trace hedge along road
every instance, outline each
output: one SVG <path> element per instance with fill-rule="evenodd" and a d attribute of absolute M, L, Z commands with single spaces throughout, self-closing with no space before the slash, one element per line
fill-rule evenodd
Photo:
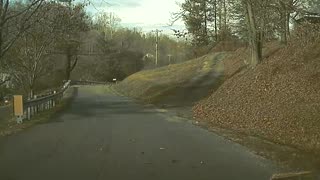
<path fill-rule="evenodd" d="M 52 118 L 50 122 L 37 125 L 18 134 L 0 139 L 0 180 L 107 180 L 197 180 L 232 180 L 236 179 L 255 180 L 269 179 L 278 169 L 270 162 L 255 155 L 245 148 L 187 122 L 174 118 L 171 114 L 149 107 L 138 104 L 129 99 L 101 91 L 96 91 L 94 87 L 80 87 L 76 96 L 71 105 L 64 111 Z"/>

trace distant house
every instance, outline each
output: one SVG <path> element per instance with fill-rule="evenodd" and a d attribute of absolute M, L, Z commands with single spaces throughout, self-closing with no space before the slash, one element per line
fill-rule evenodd
<path fill-rule="evenodd" d="M 11 88 L 12 86 L 12 81 L 8 80 L 9 76 L 10 78 L 9 74 L 4 73 L 0 73 L 0 83 L 5 81 L 6 82 L 2 85 L 5 86 L 7 88 Z"/>
<path fill-rule="evenodd" d="M 147 53 L 146 55 L 145 53 L 144 60 L 147 58 L 154 58 L 154 55 L 150 53 Z"/>
<path fill-rule="evenodd" d="M 320 24 L 320 14 L 316 14 L 318 15 L 306 15 L 302 17 L 296 21 L 298 24 L 309 23 L 316 24 Z"/>

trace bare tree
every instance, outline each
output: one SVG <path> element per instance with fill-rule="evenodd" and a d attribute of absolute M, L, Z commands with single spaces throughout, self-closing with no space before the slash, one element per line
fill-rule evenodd
<path fill-rule="evenodd" d="M 70 79 L 72 71 L 73 71 L 76 66 L 78 62 L 78 55 L 77 57 L 78 51 L 78 47 L 80 46 L 80 42 L 75 40 L 69 40 L 69 42 L 65 42 L 64 45 L 63 49 L 66 56 L 65 73 L 65 79 Z"/>
<path fill-rule="evenodd" d="M 31 19 L 41 6 L 45 0 L 33 0 L 29 1 L 21 6 L 18 2 L 7 0 L 0 0 L 0 67 L 0 71 L 5 72 L 5 66 L 3 58 L 4 56 L 13 45 L 21 36 L 24 32 L 32 26 Z M 14 25 L 19 28 L 12 30 L 11 26 Z M 0 85 L 5 83 L 0 80 Z M 10 78 L 6 79 L 7 82 Z"/>
<path fill-rule="evenodd" d="M 66 79 L 70 79 L 71 74 L 77 64 L 78 60 L 77 56 L 81 42 L 81 33 L 89 30 L 89 26 L 90 22 L 89 18 L 86 14 L 83 3 L 73 6 L 70 3 L 69 7 L 64 7 L 60 6 L 59 10 L 60 14 L 60 18 L 61 32 L 56 48 L 61 53 L 66 55 L 65 78 Z"/>
<path fill-rule="evenodd" d="M 82 20 L 83 13 L 82 9 L 77 6 L 72 10 L 58 3 L 52 2 L 46 2 L 35 14 L 35 15 L 30 18 L 28 26 L 31 26 L 23 32 L 13 45 L 5 59 L 11 59 L 6 61 L 7 69 L 11 71 L 10 73 L 14 78 L 17 83 L 27 91 L 31 98 L 33 97 L 35 87 L 39 79 L 50 74 L 55 69 L 52 68 L 53 62 L 50 57 L 55 48 L 59 47 L 66 56 L 67 54 L 66 75 L 69 79 L 71 72 L 74 68 L 77 62 L 77 58 L 73 59 L 79 45 L 79 41 L 72 41 L 75 37 L 76 32 L 80 31 L 81 27 L 78 23 L 79 18 Z M 78 17 L 80 11 L 82 17 Z"/>
<path fill-rule="evenodd" d="M 12 75 L 17 79 L 28 93 L 32 99 L 34 92 L 34 90 L 37 80 L 41 77 L 49 73 L 50 71 L 50 64 L 53 64 L 49 60 L 48 56 L 45 54 L 46 50 L 50 47 L 50 44 L 52 44 L 53 40 L 49 38 L 47 39 L 42 39 L 38 38 L 39 34 L 28 33 L 24 33 L 19 43 L 16 43 L 16 49 L 15 53 L 16 57 L 14 61 L 12 61 L 12 67 L 11 65 L 13 71 Z"/>
<path fill-rule="evenodd" d="M 4 77 L 4 78 L 0 80 L 0 86 L 5 84 L 6 83 L 12 79 L 8 76 L 6 77 Z"/>
<path fill-rule="evenodd" d="M 32 23 L 30 23 L 31 19 L 31 18 L 37 11 L 41 6 L 43 4 L 44 0 L 32 0 L 22 8 L 17 8 L 19 7 L 13 8 L 13 6 L 14 2 L 9 0 L 0 0 L 0 62 L 5 54 L 10 48 L 16 40 L 20 37 L 22 33 L 31 27 Z M 11 32 L 8 32 L 9 26 L 9 25 L 13 23 L 19 26 L 19 28 L 15 31 Z"/>
<path fill-rule="evenodd" d="M 29 94 L 32 99 L 34 92 L 35 86 L 37 82 L 41 77 L 50 73 L 52 68 L 49 66 L 53 64 L 52 63 L 49 58 L 48 51 L 52 49 L 57 41 L 56 36 L 60 34 L 60 20 L 56 14 L 56 12 L 54 8 L 54 4 L 47 3 L 36 12 L 34 17 L 31 17 L 30 23 L 32 22 L 36 22 L 22 33 L 20 38 L 16 40 L 16 42 L 8 52 L 10 59 L 7 63 L 7 67 L 12 72 L 10 73 L 14 78 Z"/>
<path fill-rule="evenodd" d="M 99 31 L 104 33 L 105 37 L 105 40 L 109 39 L 113 39 L 113 36 L 120 24 L 121 20 L 118 16 L 111 12 L 110 13 L 106 12 L 102 12 L 97 15 L 96 22 L 95 21 L 98 30 L 99 28 Z"/>

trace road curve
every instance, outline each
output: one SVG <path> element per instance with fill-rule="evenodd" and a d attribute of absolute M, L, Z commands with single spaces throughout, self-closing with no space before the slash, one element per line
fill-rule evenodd
<path fill-rule="evenodd" d="M 107 93 L 96 92 L 86 88 L 79 88 L 77 95 L 70 106 L 63 112 L 54 117 L 49 123 L 37 125 L 29 129 L 15 135 L 0 139 L 0 180 L 7 180 L 243 180 L 268 180 L 277 169 L 272 163 L 251 153 L 246 148 L 225 139 L 173 116 L 163 111 L 138 104 L 127 98 L 121 97 Z"/>

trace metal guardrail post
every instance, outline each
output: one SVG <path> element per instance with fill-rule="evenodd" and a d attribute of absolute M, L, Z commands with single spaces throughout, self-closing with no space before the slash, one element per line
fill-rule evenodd
<path fill-rule="evenodd" d="M 31 116 L 34 116 L 35 114 L 34 109 L 35 111 L 35 107 L 33 105 L 31 108 Z"/>
<path fill-rule="evenodd" d="M 16 120 L 18 124 L 21 124 L 23 121 L 23 116 L 16 116 Z"/>
<path fill-rule="evenodd" d="M 53 107 L 55 107 L 55 101 L 57 100 L 53 99 Z M 53 94 L 56 94 L 56 91 L 54 91 Z"/>
<path fill-rule="evenodd" d="M 30 120 L 31 118 L 31 109 L 30 108 L 32 107 L 28 107 L 27 110 L 27 119 Z"/>

